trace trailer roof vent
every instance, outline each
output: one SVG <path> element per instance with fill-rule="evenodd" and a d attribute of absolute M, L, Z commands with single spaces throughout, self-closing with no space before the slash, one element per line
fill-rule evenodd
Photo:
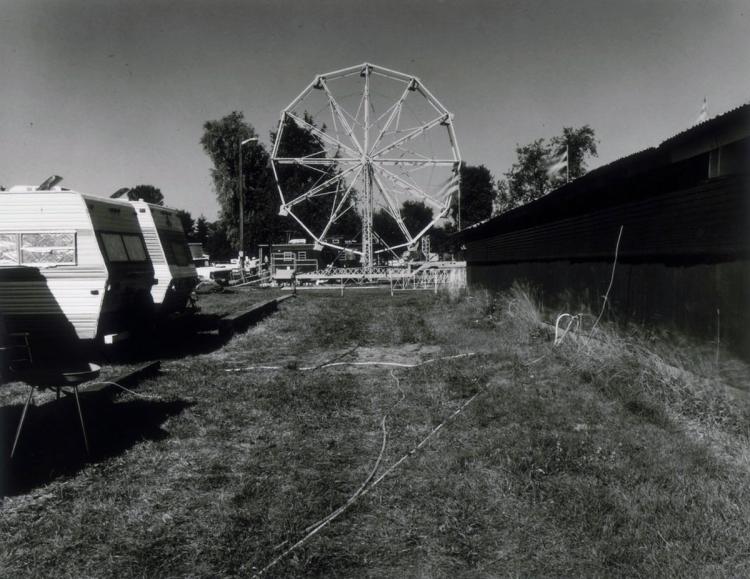
<path fill-rule="evenodd" d="M 117 199 L 123 196 L 128 193 L 131 189 L 130 187 L 124 187 L 119 189 L 110 196 L 110 198 L 115 199 Z"/>
<path fill-rule="evenodd" d="M 45 180 L 37 189 L 41 191 L 47 191 L 51 190 L 63 180 L 63 177 L 56 175 L 52 175 Z"/>

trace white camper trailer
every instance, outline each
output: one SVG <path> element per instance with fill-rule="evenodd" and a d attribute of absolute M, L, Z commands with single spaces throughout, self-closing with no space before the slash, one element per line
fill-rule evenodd
<path fill-rule="evenodd" d="M 113 341 L 153 316 L 153 304 L 150 291 L 154 281 L 154 273 L 133 206 L 128 202 L 96 197 L 57 187 L 32 187 L 20 186 L 0 193 L 0 309 L 10 332 L 29 332 L 32 343 L 61 348 L 83 341 Z"/>
<path fill-rule="evenodd" d="M 196 270 L 179 215 L 177 210 L 147 203 L 141 200 L 130 202 L 135 209 L 148 252 L 154 267 L 156 282 L 151 291 L 154 304 L 158 313 L 167 314 L 185 310 L 190 296 L 198 281 Z"/>

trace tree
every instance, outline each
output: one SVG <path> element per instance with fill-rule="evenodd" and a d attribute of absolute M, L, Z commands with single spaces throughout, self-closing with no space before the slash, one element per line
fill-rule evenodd
<path fill-rule="evenodd" d="M 160 189 L 151 185 L 138 185 L 131 188 L 127 193 L 128 200 L 135 201 L 142 200 L 148 203 L 159 205 L 164 205 L 164 197 Z"/>
<path fill-rule="evenodd" d="M 551 138 L 551 146 L 553 150 L 561 151 L 567 147 L 569 158 L 569 169 L 570 171 L 569 180 L 574 180 L 584 175 L 587 171 L 587 161 L 586 157 L 598 157 L 597 144 L 594 129 L 587 124 L 577 129 L 570 127 L 563 127 L 563 135 Z"/>
<path fill-rule="evenodd" d="M 227 237 L 225 225 L 219 220 L 208 225 L 208 235 L 204 247 L 205 252 L 209 255 L 212 262 L 223 261 L 227 261 L 236 255 L 236 251 L 235 247 Z"/>
<path fill-rule="evenodd" d="M 460 214 L 461 228 L 465 228 L 487 219 L 492 215 L 493 201 L 495 197 L 495 189 L 494 182 L 491 172 L 484 165 L 472 166 L 462 162 L 460 170 Z M 454 223 L 458 223 L 459 211 L 459 198 L 457 194 L 452 201 L 450 213 Z"/>
<path fill-rule="evenodd" d="M 397 245 L 405 241 L 403 234 L 394 218 L 383 208 L 373 212 L 373 228 L 375 232 L 387 245 L 392 246 Z"/>
<path fill-rule="evenodd" d="M 502 212 L 541 198 L 552 190 L 584 175 L 587 168 L 587 158 L 598 156 L 597 143 L 594 130 L 587 124 L 579 128 L 564 127 L 562 135 L 551 138 L 548 142 L 543 139 L 538 139 L 528 145 L 516 147 L 517 161 L 513 164 L 510 170 L 504 174 L 505 179 L 498 182 L 498 193 L 495 203 L 495 212 Z M 567 168 L 555 175 L 550 175 L 548 171 L 550 160 L 567 150 L 568 156 Z"/>
<path fill-rule="evenodd" d="M 191 215 L 188 211 L 184 210 L 178 210 L 178 216 L 181 222 L 183 229 L 188 240 L 192 241 L 194 236 L 194 228 L 195 222 Z"/>
<path fill-rule="evenodd" d="M 427 226 L 433 219 L 433 210 L 421 201 L 407 200 L 402 204 L 401 213 L 402 219 L 408 231 L 414 236 Z"/>
<path fill-rule="evenodd" d="M 509 172 L 505 173 L 507 184 L 509 204 L 514 207 L 522 205 L 541 197 L 551 190 L 551 182 L 547 172 L 551 151 L 549 146 L 544 139 L 538 139 L 530 144 L 516 148 L 517 161 L 512 166 Z"/>
<path fill-rule="evenodd" d="M 209 224 L 205 216 L 201 215 L 197 220 L 195 224 L 194 233 L 194 237 L 195 241 L 201 243 L 205 245 L 207 241 L 209 234 Z"/>
<path fill-rule="evenodd" d="M 216 227 L 223 227 L 227 242 L 237 249 L 239 226 L 239 148 L 242 141 L 257 136 L 254 128 L 244 120 L 243 113 L 235 111 L 220 119 L 204 123 L 204 131 L 200 143 L 212 162 L 211 174 L 220 208 L 218 224 L 214 224 L 213 235 L 218 235 Z M 242 147 L 242 163 L 244 203 L 244 248 L 263 242 L 274 241 L 274 237 L 280 229 L 278 210 L 280 204 L 269 168 L 269 155 L 260 141 L 252 141 Z"/>

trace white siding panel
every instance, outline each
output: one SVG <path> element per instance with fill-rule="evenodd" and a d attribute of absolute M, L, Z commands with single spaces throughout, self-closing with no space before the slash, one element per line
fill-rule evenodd
<path fill-rule="evenodd" d="M 32 281 L 5 281 L 0 289 L 0 310 L 4 315 L 33 317 L 55 315 L 63 315 L 67 317 L 80 338 L 85 339 L 94 338 L 105 287 L 105 280 L 94 278 L 87 279 L 64 279 Z"/>
<path fill-rule="evenodd" d="M 50 332 L 54 332 L 54 328 L 63 326 L 66 318 L 80 339 L 90 339 L 95 336 L 107 277 L 107 270 L 95 236 L 84 196 L 74 192 L 36 192 L 32 193 L 0 193 L 0 231 L 22 233 L 64 231 L 74 231 L 76 235 L 76 265 L 63 265 L 37 268 L 43 279 L 23 281 L 5 280 L 0 284 L 0 312 L 15 319 L 28 320 L 32 323 L 42 321 L 42 328 L 49 324 Z"/>

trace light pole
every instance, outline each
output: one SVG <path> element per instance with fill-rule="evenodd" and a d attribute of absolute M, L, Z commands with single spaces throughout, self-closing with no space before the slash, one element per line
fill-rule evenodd
<path fill-rule="evenodd" d="M 238 149 L 239 177 L 239 220 L 238 263 L 240 274 L 240 279 L 244 282 L 244 202 L 243 179 L 242 147 L 250 142 L 257 142 L 258 138 L 254 137 L 240 141 Z"/>

